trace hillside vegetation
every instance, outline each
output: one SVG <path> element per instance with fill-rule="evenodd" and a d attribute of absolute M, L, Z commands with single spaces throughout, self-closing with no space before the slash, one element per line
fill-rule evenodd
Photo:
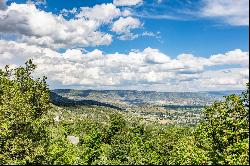
<path fill-rule="evenodd" d="M 0 165 L 15 164 L 122 164 L 166 164 L 170 165 L 191 164 L 201 165 L 208 164 L 221 164 L 244 165 L 249 163 L 249 84 L 247 84 L 247 90 L 240 95 L 230 95 L 225 97 L 225 100 L 216 102 L 211 105 L 204 108 L 203 113 L 204 118 L 200 123 L 193 127 L 176 125 L 166 126 L 155 123 L 145 123 L 143 119 L 126 114 L 115 107 L 98 103 L 81 105 L 76 102 L 71 105 L 57 106 L 50 102 L 50 91 L 46 82 L 46 78 L 35 79 L 31 76 L 35 66 L 31 61 L 27 61 L 25 67 L 19 67 L 15 69 L 10 69 L 7 65 L 4 70 L 0 70 Z"/>

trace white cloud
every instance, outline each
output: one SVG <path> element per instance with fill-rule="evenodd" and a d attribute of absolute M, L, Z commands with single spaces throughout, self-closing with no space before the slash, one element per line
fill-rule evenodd
<path fill-rule="evenodd" d="M 46 5 L 47 4 L 46 0 L 27 0 L 27 2 L 25 3 L 30 4 L 34 4 L 39 6 L 40 5 Z"/>
<path fill-rule="evenodd" d="M 130 17 L 123 18 L 125 17 L 120 17 L 118 20 L 113 23 L 112 30 L 113 31 L 120 35 L 119 39 L 123 40 L 134 39 L 138 37 L 140 35 L 136 35 L 131 32 L 131 30 L 136 29 L 142 27 L 142 25 L 139 19 L 134 18 L 129 16 Z"/>
<path fill-rule="evenodd" d="M 142 90 L 179 91 L 215 90 L 244 88 L 245 84 L 249 78 L 249 68 L 244 64 L 248 53 L 236 49 L 227 53 L 223 54 L 214 55 L 208 58 L 199 57 L 189 54 L 181 54 L 175 60 L 156 49 L 147 48 L 142 51 L 131 51 L 127 54 L 113 53 L 115 54 L 105 54 L 101 51 L 97 49 L 91 52 L 84 53 L 78 49 L 67 49 L 63 54 L 50 49 L 37 46 L 32 46 L 22 43 L 11 41 L 0 40 L 0 68 L 7 64 L 11 64 L 15 66 L 23 64 L 28 58 L 33 58 L 38 67 L 36 71 L 36 75 L 46 75 L 51 85 L 58 87 L 59 86 L 66 88 L 69 86 L 77 86 L 85 88 L 100 88 L 135 89 Z M 221 61 L 230 55 L 239 60 L 233 64 L 237 63 L 243 67 L 209 70 L 205 66 L 224 65 L 231 64 L 231 61 Z"/>
<path fill-rule="evenodd" d="M 126 8 L 126 10 L 125 8 L 122 12 L 122 16 L 127 17 L 127 16 L 131 16 L 132 14 L 132 13 L 131 9 Z"/>
<path fill-rule="evenodd" d="M 169 57 L 162 53 L 158 50 L 156 49 L 146 48 L 146 50 L 145 48 L 143 52 L 146 56 L 145 57 L 145 62 L 146 62 L 150 64 L 162 64 L 167 63 L 171 61 L 170 57 Z"/>
<path fill-rule="evenodd" d="M 121 17 L 116 21 L 114 23 L 112 29 L 112 31 L 116 32 L 120 34 L 125 33 L 129 33 L 130 31 L 130 30 L 138 28 L 142 25 L 141 24 L 139 20 L 135 18 L 131 17 L 127 17 L 125 18 Z"/>
<path fill-rule="evenodd" d="M 137 34 L 130 33 L 126 33 L 124 34 L 123 34 L 117 37 L 119 40 L 133 40 L 139 37 L 139 35 Z"/>
<path fill-rule="evenodd" d="M 216 65 L 231 64 L 239 64 L 243 66 L 249 66 L 249 52 L 243 52 L 239 49 L 235 49 L 235 50 L 227 52 L 228 53 L 223 54 L 213 55 L 210 57 L 210 61 Z"/>
<path fill-rule="evenodd" d="M 81 18 L 83 17 L 88 19 L 90 20 L 94 20 L 100 23 L 107 23 L 111 21 L 115 18 L 120 16 L 121 14 L 121 10 L 112 4 L 102 4 L 100 5 L 96 5 L 92 8 L 88 7 L 81 7 L 81 12 L 75 17 Z"/>
<path fill-rule="evenodd" d="M 204 5 L 201 10 L 201 15 L 205 17 L 217 18 L 221 19 L 226 23 L 232 25 L 237 25 L 235 26 L 244 25 L 249 25 L 249 0 L 202 0 L 204 1 Z"/>
<path fill-rule="evenodd" d="M 229 87 L 231 86 L 240 87 L 240 85 L 243 85 L 243 87 L 248 80 L 249 78 L 249 69 L 247 68 L 233 68 L 225 72 L 225 70 L 207 71 L 204 72 L 199 80 L 202 83 L 200 84 L 206 85 L 211 88 L 217 88 L 215 87 L 223 88 L 223 85 L 225 89 L 228 85 Z"/>
<path fill-rule="evenodd" d="M 117 6 L 132 6 L 143 3 L 143 0 L 114 0 L 113 3 Z"/>
<path fill-rule="evenodd" d="M 19 40 L 24 41 L 30 44 L 35 44 L 46 47 L 55 48 L 67 48 L 80 46 L 83 47 L 101 45 L 109 45 L 112 40 L 112 36 L 98 31 L 99 23 L 94 20 L 74 19 L 66 20 L 61 16 L 54 15 L 41 10 L 37 9 L 35 5 L 31 4 L 17 4 L 13 3 L 4 11 L 0 10 L 0 32 L 10 34 L 15 34 L 19 35 Z"/>
<path fill-rule="evenodd" d="M 37 5 L 46 5 L 47 4 L 46 0 L 36 0 L 35 3 Z"/>
<path fill-rule="evenodd" d="M 178 72 L 183 73 L 194 73 L 198 72 L 203 71 L 204 66 L 210 66 L 211 64 L 212 63 L 208 59 L 201 57 L 195 57 L 194 55 L 190 54 L 182 54 L 177 56 L 177 60 L 183 63 L 184 65 L 184 69 L 182 69 Z"/>
<path fill-rule="evenodd" d="M 159 36 L 160 32 L 155 33 L 151 32 L 148 32 L 146 31 L 142 33 L 142 36 L 147 36 L 152 37 L 161 38 Z"/>
<path fill-rule="evenodd" d="M 31 45 L 36 45 L 53 49 L 64 48 L 91 47 L 89 46 L 109 45 L 112 41 L 112 35 L 107 33 L 101 32 L 101 27 L 105 24 L 113 24 L 112 29 L 114 31 L 118 34 L 118 39 L 123 40 L 131 40 L 139 37 L 139 35 L 131 32 L 131 30 L 141 27 L 140 20 L 130 17 L 132 14 L 130 9 L 126 8 L 121 10 L 111 3 L 107 4 L 96 5 L 92 8 L 88 7 L 83 7 L 80 9 L 74 8 L 69 10 L 65 9 L 61 10 L 59 15 L 52 14 L 51 12 L 46 12 L 36 7 L 34 3 L 20 4 L 12 3 L 11 5 L 5 8 L 5 10 L 0 10 L 0 33 L 4 35 L 14 35 L 17 41 L 27 43 Z M 74 17 L 69 19 L 63 18 L 68 16 L 68 14 L 72 14 Z M 113 19 L 120 17 L 114 24 L 113 23 Z M 4 6 L 4 1 L 2 1 L 0 6 Z M 125 18 L 119 16 L 130 16 Z M 38 1 L 42 3 L 46 1 Z"/>
<path fill-rule="evenodd" d="M 69 16 L 67 15 L 71 14 L 75 15 L 77 12 L 77 8 L 74 7 L 74 8 L 68 10 L 66 9 L 65 8 L 60 11 L 60 13 L 64 16 Z"/>

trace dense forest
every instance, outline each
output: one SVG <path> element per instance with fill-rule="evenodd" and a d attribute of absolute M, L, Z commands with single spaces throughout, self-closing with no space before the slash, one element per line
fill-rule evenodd
<path fill-rule="evenodd" d="M 123 114 L 118 109 L 102 106 L 86 106 L 78 107 L 73 105 L 68 107 L 57 106 L 51 103 L 50 98 L 50 91 L 46 82 L 46 77 L 40 78 L 33 78 L 32 73 L 36 66 L 29 59 L 24 67 L 18 67 L 12 70 L 8 65 L 0 71 L 0 164 L 85 164 L 118 164 L 122 165 L 127 164 L 163 164 L 172 165 L 189 164 L 202 165 L 217 164 L 244 165 L 249 163 L 249 84 L 247 84 L 246 91 L 239 95 L 233 94 L 225 97 L 225 101 L 219 101 L 203 109 L 204 118 L 199 124 L 193 127 L 188 126 L 168 125 L 163 125 L 151 123 L 142 123 L 141 119 L 134 117 L 129 117 Z"/>

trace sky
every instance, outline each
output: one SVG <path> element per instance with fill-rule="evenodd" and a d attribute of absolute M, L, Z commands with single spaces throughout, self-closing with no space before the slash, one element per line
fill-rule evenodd
<path fill-rule="evenodd" d="M 81 89 L 112 89 L 135 90 L 176 91 L 207 91 L 244 89 L 249 77 L 249 0 L 113 0 L 4 0 L 0 0 L 0 69 L 9 63 L 13 68 L 23 64 L 30 58 L 37 66 L 34 77 L 47 76 L 50 89 L 64 88 Z"/>

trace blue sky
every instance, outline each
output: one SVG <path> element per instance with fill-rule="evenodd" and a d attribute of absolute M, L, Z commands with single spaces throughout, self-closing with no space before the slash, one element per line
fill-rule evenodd
<path fill-rule="evenodd" d="M 249 78 L 248 72 L 250 63 L 246 62 L 249 58 L 249 0 L 153 0 L 111 0 L 107 1 L 101 0 L 16 0 L 0 0 L 0 39 L 2 43 L 0 47 L 0 58 L 3 66 L 5 62 L 15 65 L 20 65 L 28 58 L 32 58 L 42 66 L 52 66 L 50 59 L 59 56 L 58 62 L 62 63 L 59 67 L 73 65 L 63 70 L 50 70 L 46 71 L 42 68 L 38 69 L 37 75 L 51 75 L 48 80 L 53 88 L 66 87 L 84 89 L 88 88 L 99 89 L 139 89 L 144 90 L 150 88 L 154 90 L 165 91 L 173 90 L 178 91 L 186 90 L 191 91 L 197 90 L 193 85 L 209 82 L 207 85 L 200 86 L 198 90 L 215 90 L 242 89 Z M 96 65 L 89 65 L 90 61 L 85 60 L 89 56 L 99 56 L 95 61 Z M 25 50 L 23 54 L 11 55 L 19 49 Z M 221 80 L 214 76 L 211 72 L 217 73 Z M 77 65 L 81 68 L 76 71 L 72 69 Z M 14 42 L 15 48 L 10 47 L 10 42 Z M 32 52 L 33 56 L 24 55 Z M 98 66 L 101 62 L 106 65 Z M 13 49 L 8 51 L 7 47 Z"/>
<path fill-rule="evenodd" d="M 149 46 L 151 47 L 160 49 L 161 51 L 174 57 L 182 53 L 190 53 L 208 57 L 212 54 L 221 53 L 238 48 L 248 52 L 249 48 L 249 26 L 234 26 L 226 24 L 219 19 L 197 18 L 181 13 L 181 10 L 190 10 L 193 12 L 198 11 L 202 4 L 202 1 L 196 0 L 191 1 L 189 0 L 163 0 L 160 3 L 155 0 L 147 0 L 141 5 L 134 7 L 135 12 L 142 12 L 147 13 L 154 18 L 144 16 L 141 20 L 144 24 L 144 31 L 153 32 L 155 33 L 160 32 L 159 39 L 152 37 L 143 37 L 128 41 L 115 40 L 111 45 L 97 47 L 108 53 L 117 52 L 128 52 L 132 49 L 143 49 Z M 48 12 L 51 12 L 57 14 L 63 9 L 69 9 L 83 7 L 83 6 L 92 7 L 97 4 L 112 3 L 112 0 L 70 0 L 46 0 L 46 5 L 38 5 L 38 7 Z M 162 19 L 153 17 L 155 15 L 165 15 L 180 17 L 177 19 Z M 9 4 L 13 2 L 20 3 L 26 3 L 26 0 L 9 0 L 7 3 Z M 90 47 L 89 50 L 92 50 L 96 48 Z"/>

